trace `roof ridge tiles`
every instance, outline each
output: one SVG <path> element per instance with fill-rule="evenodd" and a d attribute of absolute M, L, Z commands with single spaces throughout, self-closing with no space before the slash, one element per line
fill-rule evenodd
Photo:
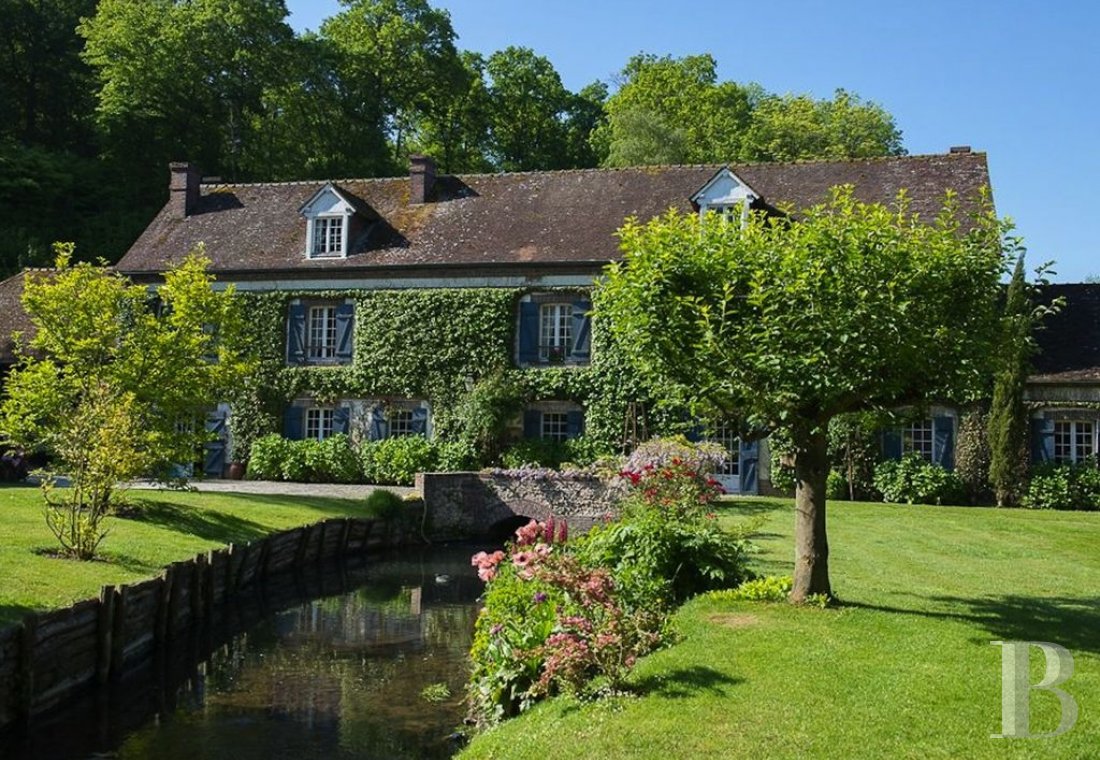
<path fill-rule="evenodd" d="M 850 164 L 916 160 L 936 158 L 943 159 L 961 159 L 986 156 L 986 151 L 973 151 L 962 153 L 933 153 L 822 159 L 795 159 L 784 161 L 739 161 L 697 163 L 637 165 L 622 167 L 599 167 L 501 172 L 481 172 L 437 175 L 443 177 L 482 179 L 496 179 L 542 175 L 590 174 L 635 171 L 641 172 L 674 169 L 717 169 L 729 166 L 744 168 L 787 166 L 803 166 L 817 164 Z M 339 178 L 251 182 L 226 182 L 202 183 L 202 187 L 211 190 L 219 188 L 244 187 L 272 187 L 354 183 L 377 183 L 407 180 L 408 174 L 387 177 Z"/>

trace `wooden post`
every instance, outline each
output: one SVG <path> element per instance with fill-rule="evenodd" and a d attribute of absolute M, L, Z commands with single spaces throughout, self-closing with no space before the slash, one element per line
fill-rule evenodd
<path fill-rule="evenodd" d="M 352 526 L 352 518 L 345 518 L 343 521 L 342 531 L 338 549 L 339 556 L 342 558 L 346 556 L 348 548 Z"/>
<path fill-rule="evenodd" d="M 205 577 L 208 557 L 204 554 L 199 554 L 194 557 L 189 575 L 191 584 L 190 597 L 191 626 L 197 629 L 202 622 L 204 608 L 203 593 L 205 586 Z"/>
<path fill-rule="evenodd" d="M 306 527 L 301 530 L 299 544 L 296 553 L 294 568 L 295 575 L 301 574 L 306 558 L 306 553 L 308 548 L 310 535 L 312 531 L 310 527 Z"/>
<path fill-rule="evenodd" d="M 19 648 L 19 693 L 17 705 L 18 722 L 25 728 L 29 729 L 34 699 L 34 670 L 35 660 L 34 655 L 37 636 L 37 618 L 36 614 L 30 614 L 23 619 Z"/>
<path fill-rule="evenodd" d="M 154 636 L 155 648 L 159 649 L 163 647 L 168 637 L 170 605 L 172 590 L 174 583 L 174 574 L 171 567 L 167 567 L 161 575 L 163 580 L 157 602 L 155 615 Z"/>
<path fill-rule="evenodd" d="M 115 589 L 111 586 L 103 586 L 100 593 L 97 622 L 96 667 L 96 683 L 100 685 L 106 684 L 110 677 L 113 634 L 113 626 L 115 603 Z"/>
<path fill-rule="evenodd" d="M 114 611 L 112 623 L 110 663 L 111 667 L 110 676 L 113 680 L 121 677 L 124 666 L 125 638 L 125 626 L 129 594 L 129 586 L 121 585 L 114 588 Z"/>

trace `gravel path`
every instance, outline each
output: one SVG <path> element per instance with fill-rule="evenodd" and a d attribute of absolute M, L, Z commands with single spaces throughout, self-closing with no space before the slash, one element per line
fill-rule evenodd
<path fill-rule="evenodd" d="M 365 498 L 371 491 L 381 488 L 395 492 L 403 496 L 415 491 L 410 487 L 337 484 L 318 484 L 263 481 L 235 480 L 191 480 L 189 486 L 200 492 L 289 496 L 305 496 L 356 499 Z M 163 490 L 161 486 L 148 481 L 139 481 L 132 484 L 131 488 L 142 489 Z"/>

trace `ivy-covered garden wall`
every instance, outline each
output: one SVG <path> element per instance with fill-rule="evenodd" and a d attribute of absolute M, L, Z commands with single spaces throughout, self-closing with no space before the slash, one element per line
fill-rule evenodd
<path fill-rule="evenodd" d="M 527 403 L 544 400 L 571 401 L 585 407 L 585 437 L 610 452 L 621 447 L 628 406 L 632 401 L 645 404 L 648 434 L 671 433 L 686 427 L 687 416 L 670 396 L 647 386 L 638 378 L 597 321 L 593 322 L 591 363 L 586 366 L 546 366 L 518 368 L 515 361 L 517 309 L 520 298 L 532 291 L 518 288 L 469 288 L 454 289 L 241 293 L 248 321 L 250 340 L 260 360 L 258 369 L 232 401 L 233 459 L 245 460 L 252 441 L 266 433 L 281 432 L 283 408 L 297 397 L 310 396 L 325 404 L 342 399 L 387 397 L 427 399 L 431 404 L 434 436 L 447 441 L 457 434 L 457 412 L 473 383 L 482 378 L 499 373 L 519 386 Z M 288 366 L 286 359 L 286 320 L 290 301 L 299 298 L 314 301 L 355 301 L 354 356 L 350 366 Z M 538 294 L 554 290 L 539 288 Z"/>

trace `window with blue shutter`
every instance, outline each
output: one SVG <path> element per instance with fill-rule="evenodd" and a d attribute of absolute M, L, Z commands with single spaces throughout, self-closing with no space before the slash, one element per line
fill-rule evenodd
<path fill-rule="evenodd" d="M 902 456 L 902 435 L 900 429 L 892 428 L 883 431 L 881 441 L 883 458 L 889 460 L 900 460 Z"/>
<path fill-rule="evenodd" d="M 524 438 L 533 439 L 542 437 L 542 412 L 536 409 L 529 409 L 524 411 L 523 424 Z"/>
<path fill-rule="evenodd" d="M 385 413 L 385 409 L 380 405 L 376 405 L 371 410 L 369 414 L 368 435 L 369 440 L 374 441 L 382 440 L 388 436 L 388 426 Z"/>
<path fill-rule="evenodd" d="M 759 440 L 745 441 L 741 440 L 739 447 L 739 494 L 758 494 L 758 476 Z"/>
<path fill-rule="evenodd" d="M 933 419 L 933 448 L 932 461 L 945 469 L 952 470 L 954 466 L 954 418 L 949 416 L 940 416 Z"/>
<path fill-rule="evenodd" d="M 305 409 L 301 407 L 290 406 L 284 411 L 283 432 L 283 437 L 289 440 L 302 440 L 304 436 L 304 417 Z"/>
<path fill-rule="evenodd" d="M 417 407 L 412 410 L 412 423 L 411 427 L 413 435 L 427 436 L 428 409 L 421 407 Z"/>
<path fill-rule="evenodd" d="M 345 303 L 338 306 L 335 313 L 336 323 L 336 348 L 335 355 L 337 363 L 350 364 L 353 358 L 354 344 L 354 304 Z"/>
<path fill-rule="evenodd" d="M 569 358 L 580 363 L 585 363 L 589 360 L 591 352 L 591 322 L 590 313 L 593 304 L 586 300 L 579 300 L 572 304 L 572 345 Z"/>
<path fill-rule="evenodd" d="M 307 334 L 307 326 L 306 307 L 301 304 L 290 304 L 287 323 L 287 351 L 286 360 L 289 365 L 298 365 L 305 364 L 307 360 L 306 348 Z"/>
<path fill-rule="evenodd" d="M 1035 463 L 1051 462 L 1055 461 L 1055 423 L 1054 419 L 1041 418 L 1031 420 L 1032 446 L 1032 458 Z"/>
<path fill-rule="evenodd" d="M 332 430 L 333 434 L 348 434 L 350 430 L 350 421 L 351 411 L 349 406 L 340 406 L 333 411 L 333 418 Z"/>
<path fill-rule="evenodd" d="M 571 411 L 567 413 L 566 438 L 569 439 L 577 438 L 583 434 L 584 426 L 584 415 L 583 411 Z"/>
<path fill-rule="evenodd" d="M 539 358 L 539 330 L 540 324 L 538 304 L 531 302 L 521 302 L 519 306 L 520 312 L 518 330 L 518 363 L 523 364 L 530 364 L 537 363 Z"/>

